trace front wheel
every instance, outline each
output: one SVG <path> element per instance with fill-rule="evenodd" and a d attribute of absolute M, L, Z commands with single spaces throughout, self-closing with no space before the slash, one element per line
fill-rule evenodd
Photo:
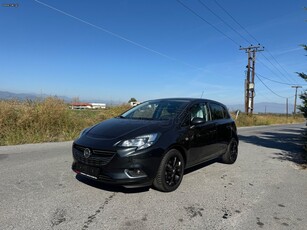
<path fill-rule="evenodd" d="M 153 182 L 154 187 L 159 190 L 165 192 L 170 192 L 176 190 L 179 186 L 182 180 L 184 171 L 184 160 L 181 153 L 177 150 L 175 149 L 171 149 L 173 150 L 168 151 L 163 158 L 159 167 L 156 177 Z"/>
<path fill-rule="evenodd" d="M 238 143 L 236 139 L 234 138 L 232 138 L 229 144 L 226 152 L 222 157 L 222 161 L 227 164 L 232 164 L 236 161 L 238 153 Z"/>

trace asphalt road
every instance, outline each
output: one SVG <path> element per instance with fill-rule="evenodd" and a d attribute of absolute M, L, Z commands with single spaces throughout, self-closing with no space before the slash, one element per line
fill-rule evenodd
<path fill-rule="evenodd" d="M 240 138 L 239 155 L 237 162 L 233 165 L 227 165 L 216 162 L 212 162 L 187 172 L 184 177 L 181 186 L 173 193 L 164 193 L 151 189 L 125 189 L 118 187 L 111 187 L 78 177 L 70 169 L 72 160 L 71 153 L 71 142 L 22 145 L 16 146 L 0 147 L 0 229 L 137 229 L 256 229 L 307 229 L 307 170 L 303 170 L 294 162 L 299 162 L 298 154 L 301 150 L 300 133 L 304 125 L 293 125 L 247 128 L 239 129 Z"/>

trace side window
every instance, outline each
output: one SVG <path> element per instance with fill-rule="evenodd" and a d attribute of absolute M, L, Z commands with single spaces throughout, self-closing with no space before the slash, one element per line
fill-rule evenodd
<path fill-rule="evenodd" d="M 206 121 L 210 120 L 209 119 L 209 112 L 208 108 L 206 104 L 195 104 L 190 110 L 190 120 L 191 120 L 196 117 L 199 118 L 201 118 L 205 120 Z"/>
<path fill-rule="evenodd" d="M 213 103 L 210 104 L 210 105 L 212 120 L 215 120 L 224 119 L 224 108 L 220 105 Z"/>

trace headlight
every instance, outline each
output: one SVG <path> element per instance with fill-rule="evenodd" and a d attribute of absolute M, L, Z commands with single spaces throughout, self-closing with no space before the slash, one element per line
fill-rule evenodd
<path fill-rule="evenodd" d="M 159 133 L 151 133 L 153 134 L 149 134 L 140 136 L 130 139 L 122 141 L 117 144 L 117 146 L 122 147 L 136 147 L 138 151 L 139 150 L 147 148 L 153 145 L 157 140 L 159 135 L 157 134 Z"/>

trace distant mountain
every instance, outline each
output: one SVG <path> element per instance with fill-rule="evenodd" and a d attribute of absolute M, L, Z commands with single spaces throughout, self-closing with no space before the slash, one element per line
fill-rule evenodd
<path fill-rule="evenodd" d="M 0 91 L 0 99 L 4 100 L 8 100 L 13 99 L 24 101 L 22 100 L 34 100 L 48 97 L 53 95 L 40 94 L 28 93 L 14 93 L 6 91 Z M 63 100 L 68 102 L 71 101 L 71 98 L 64 96 L 57 96 L 58 98 L 63 99 Z"/>
<path fill-rule="evenodd" d="M 277 103 L 265 102 L 261 102 L 259 103 L 255 103 L 254 108 L 254 112 L 257 113 L 286 113 L 286 104 Z M 244 105 L 242 104 L 238 104 L 234 105 L 227 105 L 227 107 L 231 110 L 229 111 L 234 111 L 239 110 L 244 111 Z M 288 104 L 288 113 L 290 114 L 293 112 L 294 106 L 293 104 Z"/>
<path fill-rule="evenodd" d="M 0 100 L 9 100 L 13 99 L 22 101 L 27 100 L 35 100 L 52 96 L 55 96 L 59 98 L 64 100 L 65 102 L 69 103 L 73 101 L 73 99 L 65 96 L 49 95 L 45 94 L 25 93 L 16 93 L 5 91 L 0 91 Z M 122 104 L 124 102 L 119 101 L 105 100 L 97 99 L 99 100 L 91 99 L 80 99 L 81 102 L 101 103 L 105 103 L 109 106 Z"/>

